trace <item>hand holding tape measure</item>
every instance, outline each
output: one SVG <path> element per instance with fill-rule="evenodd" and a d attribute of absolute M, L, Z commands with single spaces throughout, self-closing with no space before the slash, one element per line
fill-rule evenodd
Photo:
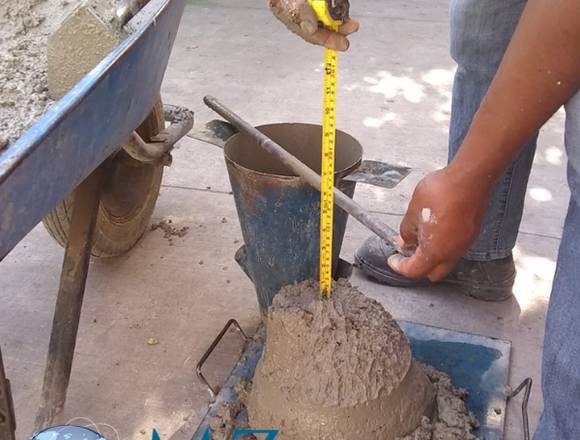
<path fill-rule="evenodd" d="M 357 31 L 360 26 L 356 20 L 349 18 L 349 0 L 268 0 L 272 13 L 293 32 L 312 44 L 321 45 L 333 50 L 344 51 L 349 47 L 347 36 Z M 328 12 L 328 18 L 339 23 L 338 29 L 332 30 L 326 23 L 326 14 L 320 17 L 314 9 L 321 7 L 312 5 L 314 3 L 325 4 Z"/>

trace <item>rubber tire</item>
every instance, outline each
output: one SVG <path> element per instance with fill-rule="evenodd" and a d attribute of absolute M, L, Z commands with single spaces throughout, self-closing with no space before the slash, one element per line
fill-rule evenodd
<path fill-rule="evenodd" d="M 103 189 L 96 226 L 92 251 L 92 256 L 107 258 L 119 256 L 130 250 L 142 236 L 148 228 L 159 193 L 164 167 L 161 162 L 154 164 L 144 164 L 130 157 L 122 148 L 112 160 L 111 168 Z M 43 219 L 43 224 L 54 240 L 62 246 L 66 247 L 73 206 L 74 191 Z M 147 141 L 164 129 L 164 118 L 163 105 L 160 98 L 147 118 L 136 131 Z M 125 196 L 124 201 L 129 197 L 135 204 L 128 212 L 118 215 L 112 213 L 108 201 L 113 201 L 121 198 L 115 193 L 115 189 Z M 123 176 L 137 175 L 140 180 L 138 186 L 133 186 L 123 181 Z M 130 186 L 137 189 L 135 194 L 122 193 Z M 127 206 L 126 202 L 120 202 L 117 206 Z"/>

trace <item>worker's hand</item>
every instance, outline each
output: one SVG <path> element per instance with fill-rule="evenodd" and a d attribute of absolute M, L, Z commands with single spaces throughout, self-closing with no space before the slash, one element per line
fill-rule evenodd
<path fill-rule="evenodd" d="M 353 19 L 349 19 L 342 24 L 338 32 L 334 32 L 325 28 L 320 24 L 314 11 L 306 0 L 268 0 L 269 5 L 274 15 L 289 28 L 293 32 L 309 42 L 315 44 L 339 51 L 346 51 L 349 46 L 349 42 L 346 36 L 357 31 L 359 27 L 358 22 Z"/>
<path fill-rule="evenodd" d="M 448 274 L 460 258 L 462 258 L 479 234 L 483 217 L 489 201 L 489 190 L 486 185 L 469 182 L 448 167 L 428 175 L 417 185 L 406 213 L 400 227 L 400 244 L 402 248 L 410 248 L 416 246 L 416 250 L 411 257 L 406 258 L 399 254 L 389 257 L 389 264 L 392 269 L 409 278 L 428 278 L 433 281 L 438 281 Z"/>

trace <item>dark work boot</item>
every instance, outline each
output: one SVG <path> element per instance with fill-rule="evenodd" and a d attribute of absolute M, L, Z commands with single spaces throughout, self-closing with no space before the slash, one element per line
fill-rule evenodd
<path fill-rule="evenodd" d="M 485 262 L 473 261 L 461 259 L 449 274 L 437 284 L 447 284 L 455 286 L 464 294 L 485 301 L 503 301 L 513 296 L 512 289 L 515 280 L 516 272 L 513 256 L 507 258 Z M 355 253 L 355 265 L 368 276 L 384 284 L 403 287 L 427 286 L 436 284 L 427 279 L 418 280 L 407 278 L 393 271 L 388 265 L 387 259 L 396 251 L 378 237 L 373 236 L 366 240 L 363 244 Z"/>

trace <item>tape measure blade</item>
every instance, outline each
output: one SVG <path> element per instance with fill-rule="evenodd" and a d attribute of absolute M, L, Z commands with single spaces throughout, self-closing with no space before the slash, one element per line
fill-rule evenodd
<path fill-rule="evenodd" d="M 321 162 L 321 201 L 320 208 L 321 212 L 320 221 L 320 288 L 321 294 L 330 296 L 332 291 L 332 253 L 333 231 L 334 191 L 334 173 L 336 130 L 336 99 L 337 55 L 336 51 L 325 49 L 324 84 L 324 99 Z"/>

